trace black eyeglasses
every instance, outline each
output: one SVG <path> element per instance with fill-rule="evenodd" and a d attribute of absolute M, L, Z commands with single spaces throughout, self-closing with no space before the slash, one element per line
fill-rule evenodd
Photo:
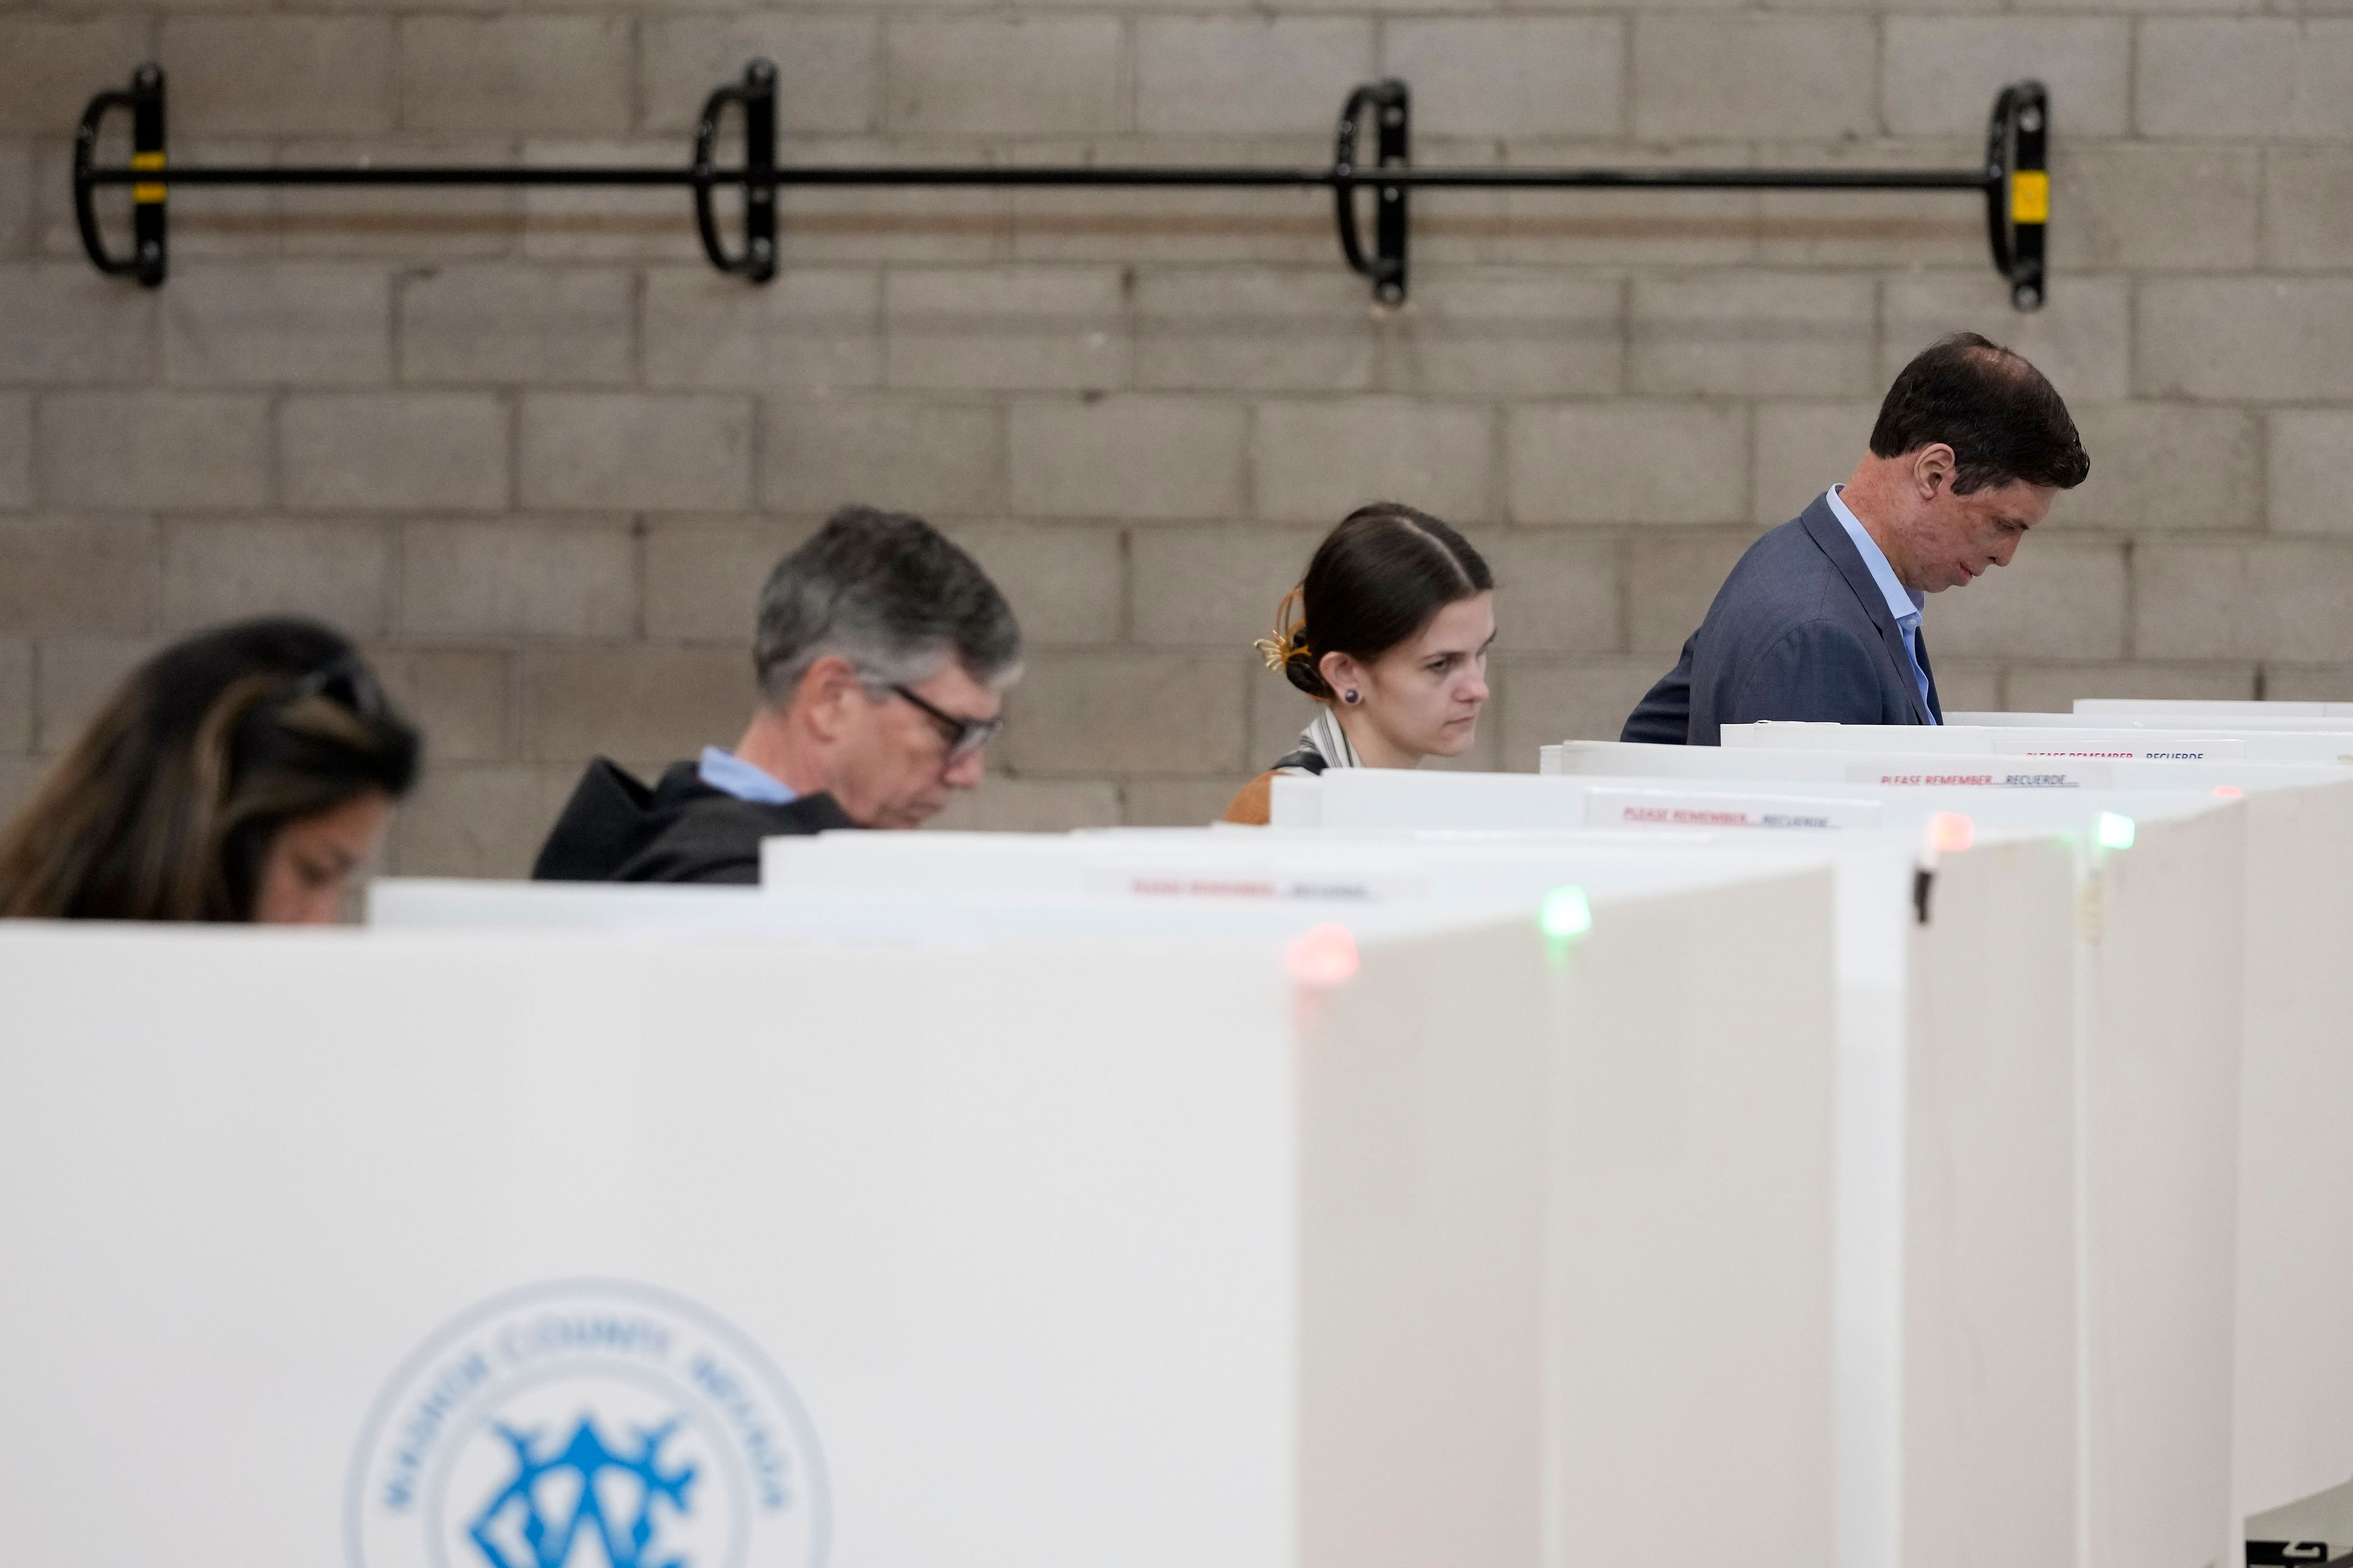
<path fill-rule="evenodd" d="M 944 711 L 903 685 L 893 683 L 887 689 L 911 703 L 938 724 L 949 744 L 946 762 L 952 763 L 974 753 L 988 745 L 1004 723 L 1001 717 L 983 720 L 958 716 Z"/>
<path fill-rule="evenodd" d="M 345 655 L 290 682 L 281 701 L 289 706 L 314 696 L 323 696 L 364 719 L 375 720 L 385 717 L 389 704 L 365 667 L 354 656 Z"/>

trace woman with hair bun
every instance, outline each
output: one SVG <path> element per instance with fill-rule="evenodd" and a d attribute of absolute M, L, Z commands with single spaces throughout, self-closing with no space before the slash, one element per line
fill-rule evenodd
<path fill-rule="evenodd" d="M 351 643 L 328 628 L 298 619 L 248 620 L 195 636 L 160 651 L 129 675 L 0 836 L 0 917 L 311 924 L 335 921 L 349 878 L 375 850 L 393 803 L 410 789 L 419 763 L 420 737 L 389 703 Z"/>
<path fill-rule="evenodd" d="M 1314 775 L 1336 767 L 1415 768 L 1428 756 L 1459 756 L 1471 747 L 1489 691 L 1484 670 L 1494 631 L 1491 572 L 1478 552 L 1447 523 L 1407 506 L 1384 501 L 1360 508 L 1343 521 L 1318 546 L 1303 579 L 1279 605 L 1274 636 L 1255 644 L 1267 664 L 1321 705 L 1296 748 L 1238 793 L 1224 816 L 1228 823 L 1267 824 L 1271 779 L 1278 774 Z"/>

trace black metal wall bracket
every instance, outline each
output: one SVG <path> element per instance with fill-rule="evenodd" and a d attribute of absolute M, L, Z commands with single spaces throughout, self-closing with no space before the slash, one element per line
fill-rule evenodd
<path fill-rule="evenodd" d="M 164 71 L 151 64 L 137 68 L 127 89 L 98 93 L 83 114 L 73 155 L 74 205 L 83 247 L 99 269 L 158 288 L 168 274 L 167 199 L 171 186 L 682 186 L 691 191 L 701 243 L 714 268 L 763 283 L 777 274 L 777 193 L 785 186 L 894 186 L 1327 189 L 1335 198 L 1339 245 L 1348 266 L 1369 280 L 1377 305 L 1398 306 L 1408 298 L 1409 201 L 1412 189 L 1951 190 L 1983 194 L 1993 258 L 2018 310 L 2035 310 L 2045 301 L 2044 229 L 2049 216 L 2048 93 L 2039 81 L 2004 87 L 1993 106 L 1983 167 L 1968 170 L 1825 170 L 1731 168 L 1413 168 L 1410 158 L 1410 94 L 1404 81 L 1389 78 L 1354 89 L 1341 113 L 1333 163 L 1321 168 L 1253 166 L 1133 168 L 1087 166 L 782 165 L 777 162 L 777 74 L 772 63 L 754 59 L 739 82 L 721 87 L 707 98 L 694 137 L 691 163 L 685 166 L 168 166 Z M 132 252 L 119 256 L 108 250 L 95 205 L 99 187 L 131 186 Z M 97 143 L 109 114 L 120 109 L 131 115 L 132 155 L 128 165 L 99 166 Z M 727 249 L 714 196 L 725 187 L 743 192 L 742 248 Z M 733 109 L 743 121 L 742 162 L 725 167 L 714 163 L 723 123 Z M 1371 247 L 1367 252 L 1357 216 L 1359 192 L 1372 195 Z M 1373 129 L 1373 163 L 1361 161 L 1366 119 Z"/>

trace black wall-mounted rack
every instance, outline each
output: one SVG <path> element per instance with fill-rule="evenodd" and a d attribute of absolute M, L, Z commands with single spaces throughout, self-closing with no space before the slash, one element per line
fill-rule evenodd
<path fill-rule="evenodd" d="M 81 120 L 73 161 L 74 203 L 83 246 L 98 268 L 158 288 L 167 276 L 167 195 L 171 186 L 684 186 L 691 192 L 701 241 L 714 268 L 761 283 L 777 273 L 777 191 L 787 186 L 1191 187 L 1323 189 L 1334 195 L 1341 253 L 1383 306 L 1402 303 L 1408 292 L 1409 199 L 1413 189 L 1946 190 L 1979 193 L 1986 202 L 1992 258 L 2020 310 L 2038 310 L 2045 299 L 2044 235 L 2048 214 L 2048 93 L 2041 82 L 2021 81 L 2002 89 L 1992 110 L 1983 166 L 1961 170 L 1878 170 L 1499 168 L 1416 169 L 1410 165 L 1410 98 L 1406 83 L 1394 78 L 1357 86 L 1341 111 L 1334 163 L 1324 168 L 1229 166 L 1160 167 L 787 166 L 777 163 L 776 68 L 754 59 L 739 82 L 720 88 L 706 100 L 688 166 L 172 166 L 167 163 L 164 72 L 152 64 L 137 68 L 127 89 L 103 91 L 91 100 Z M 95 209 L 99 186 L 131 186 L 132 253 L 121 257 L 108 251 Z M 118 110 L 130 114 L 132 154 L 129 166 L 98 167 L 96 148 L 106 116 Z M 743 192 L 742 247 L 732 252 L 723 242 L 713 195 L 723 187 Z M 724 168 L 713 163 L 723 121 L 732 108 L 743 120 L 743 162 Z M 1359 192 L 1372 195 L 1371 247 L 1359 226 Z M 1366 120 L 1374 134 L 1371 163 L 1359 160 Z"/>

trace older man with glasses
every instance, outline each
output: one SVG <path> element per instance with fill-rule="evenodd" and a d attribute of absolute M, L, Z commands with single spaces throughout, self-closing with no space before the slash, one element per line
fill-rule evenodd
<path fill-rule="evenodd" d="M 1020 631 L 1002 595 L 966 553 L 920 520 L 863 507 L 846 508 L 773 570 L 761 595 L 753 657 L 761 700 L 733 752 L 707 746 L 698 761 L 675 763 L 650 788 L 603 757 L 592 763 L 540 853 L 533 873 L 537 879 L 755 883 L 762 838 L 846 827 L 913 828 L 939 812 L 954 790 L 976 788 L 983 777 L 985 749 L 998 730 L 1004 694 L 1020 674 Z"/>

